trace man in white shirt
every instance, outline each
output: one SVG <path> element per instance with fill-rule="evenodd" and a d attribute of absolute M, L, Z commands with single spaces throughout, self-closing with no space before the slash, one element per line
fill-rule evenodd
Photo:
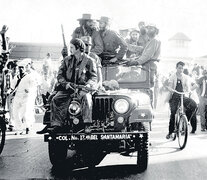
<path fill-rule="evenodd" d="M 29 127 L 30 129 L 32 125 L 35 121 L 34 113 L 34 109 L 35 99 L 37 95 L 37 85 L 38 87 L 37 81 L 38 81 L 31 69 L 31 59 L 23 59 L 19 64 L 19 68 L 22 69 L 22 70 L 24 74 L 16 89 L 15 96 L 13 100 L 13 106 L 12 117 L 14 121 L 15 128 L 17 132 L 16 134 L 23 134 L 23 130 L 26 126 L 26 133 L 28 133 Z M 23 123 L 24 121 L 25 125 Z"/>

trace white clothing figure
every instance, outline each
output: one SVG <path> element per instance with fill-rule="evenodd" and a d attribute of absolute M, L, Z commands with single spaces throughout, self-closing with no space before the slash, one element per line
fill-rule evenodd
<path fill-rule="evenodd" d="M 22 132 L 26 125 L 26 128 L 31 128 L 33 123 L 35 122 L 34 110 L 35 100 L 35 99 L 37 95 L 37 84 L 38 86 L 37 73 L 32 70 L 31 69 L 31 60 L 29 59 L 25 59 L 21 61 L 19 67 L 23 67 L 26 72 L 25 75 L 21 80 L 17 88 L 15 96 L 13 100 L 13 111 L 12 111 L 14 122 L 15 128 L 17 131 Z M 23 123 L 24 121 L 25 125 Z"/>

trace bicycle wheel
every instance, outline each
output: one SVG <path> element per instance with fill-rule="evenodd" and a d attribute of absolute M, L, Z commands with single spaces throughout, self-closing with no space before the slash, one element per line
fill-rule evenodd
<path fill-rule="evenodd" d="M 5 134 L 6 130 L 6 124 L 2 122 L 0 122 L 0 155 L 2 151 L 5 143 L 5 138 L 6 132 Z"/>
<path fill-rule="evenodd" d="M 179 146 L 181 150 L 185 148 L 187 142 L 188 134 L 188 121 L 186 115 L 181 115 L 178 123 L 178 130 L 177 134 L 178 136 L 178 140 Z"/>

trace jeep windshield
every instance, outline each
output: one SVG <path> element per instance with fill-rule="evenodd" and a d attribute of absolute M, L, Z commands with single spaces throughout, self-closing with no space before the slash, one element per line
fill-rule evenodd
<path fill-rule="evenodd" d="M 116 65 L 111 65 L 109 66 L 103 67 L 103 72 L 104 80 L 116 80 L 119 84 L 121 88 L 148 88 L 149 80 L 149 72 L 144 68 L 137 66 Z M 131 86 L 128 86 L 129 85 Z"/>

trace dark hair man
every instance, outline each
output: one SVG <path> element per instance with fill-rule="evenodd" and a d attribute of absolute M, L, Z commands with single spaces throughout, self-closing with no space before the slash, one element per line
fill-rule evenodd
<path fill-rule="evenodd" d="M 62 89 L 62 90 L 57 92 L 57 93 L 53 98 L 51 104 L 51 120 L 52 132 L 57 132 L 61 130 L 61 126 L 63 126 L 65 121 L 67 117 L 67 110 L 70 96 L 73 91 L 71 88 L 71 83 L 80 84 L 84 85 L 88 87 L 92 87 L 96 85 L 97 81 L 97 71 L 95 61 L 91 58 L 85 53 L 85 44 L 81 39 L 75 38 L 70 41 L 70 51 L 71 55 L 65 58 L 62 62 L 58 72 L 57 79 Z M 84 121 L 86 125 L 86 129 L 90 128 L 90 123 L 92 123 L 92 97 L 90 93 L 80 93 L 80 97 L 84 105 L 82 114 Z"/>
<path fill-rule="evenodd" d="M 80 25 L 81 26 L 76 28 L 72 35 L 73 38 L 81 38 L 83 36 L 90 36 L 92 39 L 92 43 L 91 52 L 92 52 L 98 55 L 102 53 L 103 51 L 103 42 L 101 38 L 100 34 L 98 30 L 94 25 L 94 18 L 93 20 L 91 14 L 84 14 L 83 13 L 82 18 L 78 19 Z"/>
<path fill-rule="evenodd" d="M 149 40 L 144 48 L 144 49 L 140 57 L 133 59 L 127 63 L 129 64 L 127 65 L 145 65 L 146 67 L 146 68 L 150 69 L 151 73 L 150 74 L 150 81 L 152 88 L 154 85 L 154 80 L 155 76 L 157 73 L 157 66 L 155 63 L 155 61 L 158 61 L 158 58 L 160 54 L 160 48 L 161 42 L 156 39 L 155 38 L 159 31 L 155 25 L 153 24 L 148 24 L 146 27 L 146 32 L 149 39 Z"/>
<path fill-rule="evenodd" d="M 103 40 L 104 48 L 103 53 L 99 56 L 103 59 L 101 60 L 108 60 L 111 62 L 115 62 L 122 59 L 126 53 L 127 49 L 127 45 L 123 38 L 116 32 L 112 30 L 110 30 L 110 22 L 111 22 L 110 18 L 106 17 L 101 17 L 99 21 L 99 26 L 102 39 Z"/>
<path fill-rule="evenodd" d="M 169 128 L 169 132 L 166 137 L 167 139 L 171 138 L 173 131 L 174 133 L 175 121 L 175 116 L 180 100 L 180 95 L 176 94 L 178 93 L 173 92 L 173 90 L 177 90 L 179 92 L 184 92 L 188 93 L 190 90 L 190 84 L 188 76 L 183 73 L 185 63 L 181 61 L 176 64 L 176 73 L 172 75 L 171 76 L 169 80 L 168 90 L 172 93 L 169 94 L 169 101 L 171 114 L 170 117 Z M 184 97 L 184 106 L 186 110 L 186 115 L 189 121 L 192 115 L 192 122 L 191 120 L 192 129 L 191 133 L 195 133 L 196 129 L 196 121 L 197 123 L 196 114 L 195 112 L 197 108 L 196 102 L 191 99 L 187 97 Z"/>
<path fill-rule="evenodd" d="M 140 45 L 138 41 L 139 39 L 139 31 L 135 29 L 133 29 L 132 31 L 131 29 L 129 36 L 131 37 L 128 39 L 126 39 L 126 41 L 128 49 L 126 55 L 127 58 L 134 57 L 139 57 L 137 56 L 141 55 L 142 50 L 143 52 L 143 47 L 141 46 Z"/>

